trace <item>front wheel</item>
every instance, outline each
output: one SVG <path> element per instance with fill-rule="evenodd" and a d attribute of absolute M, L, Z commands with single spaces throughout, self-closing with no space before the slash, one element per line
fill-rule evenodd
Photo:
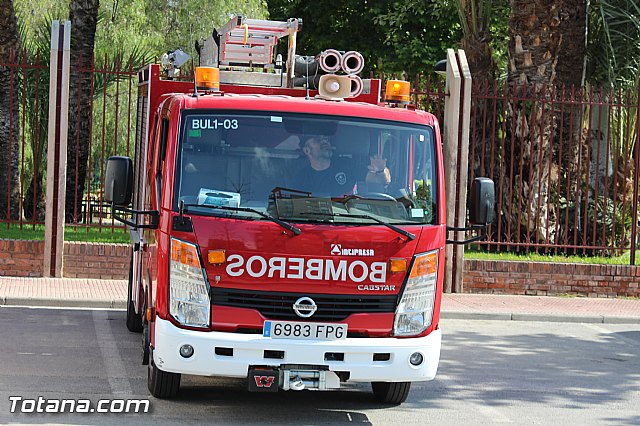
<path fill-rule="evenodd" d="M 406 399 L 410 390 L 411 382 L 372 382 L 372 388 L 374 395 L 379 402 L 390 404 L 402 404 Z"/>
<path fill-rule="evenodd" d="M 180 385 L 181 374 L 177 373 L 172 373 L 161 370 L 156 366 L 152 359 L 148 366 L 148 389 L 153 396 L 157 398 L 169 398 L 173 397 L 178 393 Z"/>

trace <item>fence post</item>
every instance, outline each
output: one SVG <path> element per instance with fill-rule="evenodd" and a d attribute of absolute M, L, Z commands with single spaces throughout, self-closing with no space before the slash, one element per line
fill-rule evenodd
<path fill-rule="evenodd" d="M 447 226 L 462 227 L 466 226 L 466 210 L 468 179 L 469 136 L 470 122 L 471 98 L 471 76 L 464 50 L 447 49 L 447 70 L 445 108 L 445 113 L 443 126 L 444 132 L 443 146 L 444 150 L 445 182 L 447 205 Z M 446 252 L 444 292 L 463 292 L 464 252 L 464 245 L 446 245 Z M 465 238 L 465 232 L 455 232 L 454 236 L 457 241 Z"/>
<path fill-rule="evenodd" d="M 69 76 L 70 54 L 70 36 L 71 26 L 70 21 L 66 21 L 62 24 L 58 21 L 53 21 L 51 31 L 49 103 L 48 139 L 46 193 L 45 234 L 44 263 L 43 277 L 61 277 L 63 265 L 63 252 L 65 212 L 66 153 L 68 122 Z"/>
<path fill-rule="evenodd" d="M 443 140 L 444 162 L 447 221 L 447 226 L 455 226 L 455 218 L 457 166 L 459 118 L 461 85 L 461 77 L 454 50 L 448 48 L 447 55 L 444 122 L 443 123 Z M 444 292 L 451 293 L 454 287 L 454 254 L 453 245 L 448 244 L 446 248 L 446 255 L 444 285 Z"/>
<path fill-rule="evenodd" d="M 633 156 L 634 164 L 633 195 L 632 207 L 633 205 L 632 223 L 630 256 L 630 265 L 635 267 L 636 259 L 638 223 L 638 209 L 639 193 L 638 184 L 639 186 L 640 173 L 639 169 L 640 165 L 640 131 L 636 128 L 636 140 L 634 144 L 634 152 Z M 638 87 L 638 96 L 636 101 L 638 106 L 637 108 L 636 127 L 640 121 L 640 84 Z"/>

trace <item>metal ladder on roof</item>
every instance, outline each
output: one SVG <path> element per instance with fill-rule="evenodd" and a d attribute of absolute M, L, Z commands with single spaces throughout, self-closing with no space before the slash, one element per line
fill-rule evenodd
<path fill-rule="evenodd" d="M 228 23 L 218 30 L 220 41 L 220 64 L 229 65 L 234 63 L 248 66 L 273 64 L 274 58 L 274 52 L 279 39 L 286 37 L 294 37 L 301 26 L 301 22 L 297 19 L 292 18 L 287 21 L 277 21 L 249 19 L 239 15 L 232 18 Z"/>
<path fill-rule="evenodd" d="M 251 19 L 236 14 L 229 22 L 219 29 L 199 46 L 200 66 L 212 66 L 220 68 L 221 83 L 241 84 L 276 87 L 292 87 L 293 72 L 296 44 L 296 35 L 303 25 L 301 19 L 291 18 L 286 21 L 278 21 Z M 286 65 L 287 73 L 285 81 L 282 77 L 282 65 L 274 58 L 275 50 L 279 40 L 288 36 L 288 45 Z"/>

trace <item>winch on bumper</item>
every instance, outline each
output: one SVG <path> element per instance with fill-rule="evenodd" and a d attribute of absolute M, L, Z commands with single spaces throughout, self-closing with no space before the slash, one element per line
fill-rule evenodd
<path fill-rule="evenodd" d="M 154 363 L 159 369 L 168 372 L 207 376 L 246 378 L 251 368 L 266 371 L 278 371 L 277 383 L 283 388 L 297 382 L 297 377 L 304 381 L 316 382 L 316 371 L 318 385 L 330 389 L 336 382 L 336 377 L 353 382 L 407 382 L 431 380 L 435 377 L 439 361 L 441 344 L 441 329 L 436 329 L 427 336 L 412 338 L 348 338 L 340 340 L 317 340 L 273 339 L 256 334 L 233 333 L 210 331 L 206 332 L 182 329 L 167 320 L 156 317 L 153 356 Z M 184 357 L 179 350 L 186 345 L 190 346 L 189 357 Z M 417 353 L 420 360 L 419 364 L 412 363 Z M 300 371 L 310 371 L 314 374 L 294 374 Z M 292 364 L 304 368 L 291 368 Z M 282 370 L 283 380 L 279 379 Z M 270 376 L 266 373 L 258 375 Z"/>
<path fill-rule="evenodd" d="M 282 365 L 274 368 L 270 367 L 250 367 L 248 377 L 248 387 L 249 391 L 258 392 L 276 392 L 280 388 L 284 390 L 302 390 L 306 389 L 315 390 L 321 390 L 336 389 L 340 388 L 340 377 L 334 372 L 328 370 L 328 367 L 322 366 L 286 365 Z"/>

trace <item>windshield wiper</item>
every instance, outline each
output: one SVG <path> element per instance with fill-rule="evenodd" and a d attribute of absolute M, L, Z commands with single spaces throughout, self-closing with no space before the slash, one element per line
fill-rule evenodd
<path fill-rule="evenodd" d="M 282 227 L 290 231 L 295 235 L 299 235 L 302 231 L 300 229 L 290 224 L 268 214 L 252 208 L 244 207 L 218 206 L 202 204 L 184 204 L 184 207 L 196 207 L 201 208 L 201 207 L 213 209 L 222 210 L 241 212 L 249 212 L 254 213 L 277 224 Z"/>
<path fill-rule="evenodd" d="M 416 235 L 412 233 L 372 216 L 364 214 L 356 214 L 358 215 L 335 213 L 301 213 L 304 215 L 308 214 L 309 215 L 325 216 L 336 217 L 348 217 L 364 219 L 369 219 L 380 224 L 385 226 L 406 237 L 410 240 L 414 240 L 416 237 Z"/>

